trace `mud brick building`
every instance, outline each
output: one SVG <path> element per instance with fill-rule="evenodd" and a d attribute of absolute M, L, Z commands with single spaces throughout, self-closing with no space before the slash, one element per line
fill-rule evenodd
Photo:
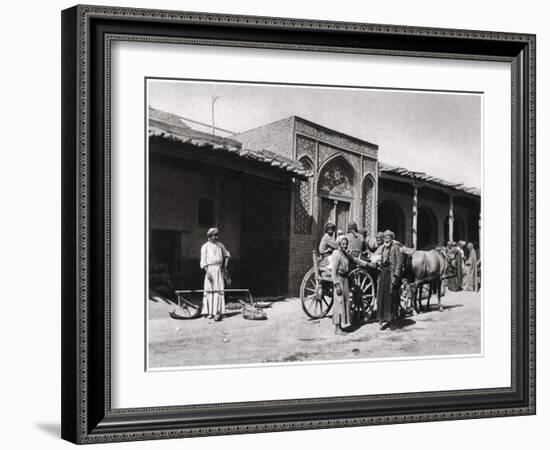
<path fill-rule="evenodd" d="M 230 269 L 235 287 L 249 287 L 254 295 L 297 295 L 303 275 L 312 265 L 312 257 L 328 220 L 335 222 L 338 228 L 345 231 L 349 222 L 354 221 L 371 236 L 379 229 L 391 228 L 403 243 L 414 248 L 430 248 L 449 239 L 479 242 L 480 210 L 480 191 L 420 173 L 378 162 L 379 150 L 377 145 L 339 132 L 297 116 L 293 116 L 238 134 L 222 137 L 194 130 L 180 117 L 150 108 L 149 113 L 149 266 L 166 265 L 175 288 L 201 288 L 204 274 L 199 269 L 200 246 L 205 242 L 205 231 L 212 226 L 220 227 L 222 241 L 232 254 Z"/>

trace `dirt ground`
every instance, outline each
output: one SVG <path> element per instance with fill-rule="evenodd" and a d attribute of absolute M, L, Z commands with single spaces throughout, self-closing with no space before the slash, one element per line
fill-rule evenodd
<path fill-rule="evenodd" d="M 173 304 L 162 301 L 149 300 L 149 368 L 165 368 L 183 366 L 241 364 L 269 362 L 306 361 L 392 357 L 465 354 L 479 353 L 481 349 L 481 298 L 479 293 L 448 291 L 442 299 L 443 312 L 432 303 L 430 311 L 417 314 L 401 319 L 396 329 L 379 330 L 377 322 L 371 322 L 344 336 L 335 335 L 330 315 L 320 320 L 311 320 L 303 313 L 299 299 L 291 298 L 275 302 L 265 310 L 269 320 L 261 321 L 245 320 L 239 312 L 218 322 L 205 318 L 189 320 L 173 320 L 168 313 L 174 309 Z"/>

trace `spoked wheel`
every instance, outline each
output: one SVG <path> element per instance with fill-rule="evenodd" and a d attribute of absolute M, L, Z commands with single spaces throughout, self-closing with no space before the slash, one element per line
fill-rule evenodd
<path fill-rule="evenodd" d="M 181 298 L 179 300 L 180 305 L 170 312 L 170 316 L 174 319 L 183 320 L 193 319 L 198 317 L 201 315 L 202 307 L 202 302 L 196 304 Z"/>
<path fill-rule="evenodd" d="M 358 268 L 351 271 L 348 277 L 350 286 L 353 296 L 352 303 L 351 301 L 352 314 L 356 314 L 358 317 L 362 317 L 365 322 L 368 321 L 374 310 L 376 296 L 375 293 L 375 284 L 373 279 L 369 273 L 364 269 Z"/>
<path fill-rule="evenodd" d="M 300 296 L 303 310 L 307 316 L 313 319 L 319 319 L 325 317 L 331 309 L 333 302 L 333 284 L 329 281 L 323 281 L 317 276 L 315 268 L 311 268 L 306 274 L 303 279 L 300 290 Z"/>

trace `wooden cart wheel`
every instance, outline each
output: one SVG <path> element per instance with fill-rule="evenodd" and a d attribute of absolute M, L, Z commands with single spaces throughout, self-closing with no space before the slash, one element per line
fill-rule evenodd
<path fill-rule="evenodd" d="M 353 297 L 351 304 L 352 310 L 352 314 L 354 313 L 363 319 L 364 322 L 367 322 L 373 313 L 376 301 L 375 287 L 375 283 L 372 277 L 365 269 L 357 268 L 350 272 L 348 278 Z"/>
<path fill-rule="evenodd" d="M 307 316 L 313 319 L 319 319 L 325 317 L 331 309 L 333 302 L 333 284 L 329 281 L 323 281 L 319 278 L 318 278 L 314 267 L 307 272 L 302 281 L 300 291 L 300 296 L 303 310 Z"/>
<path fill-rule="evenodd" d="M 200 303 L 196 304 L 186 300 L 180 297 L 179 300 L 180 305 L 170 312 L 170 316 L 174 319 L 183 320 L 193 319 L 199 317 L 200 317 L 202 309 L 202 300 Z"/>

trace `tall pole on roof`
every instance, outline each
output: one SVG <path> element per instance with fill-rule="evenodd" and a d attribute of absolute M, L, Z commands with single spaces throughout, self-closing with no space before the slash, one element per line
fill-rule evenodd
<path fill-rule="evenodd" d="M 214 105 L 216 101 L 219 97 L 217 96 L 212 96 L 211 108 L 212 110 L 212 134 L 215 135 L 215 109 Z"/>

